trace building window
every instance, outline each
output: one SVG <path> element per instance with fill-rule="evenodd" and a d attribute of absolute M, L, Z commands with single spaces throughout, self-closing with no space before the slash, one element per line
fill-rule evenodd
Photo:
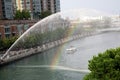
<path fill-rule="evenodd" d="M 24 25 L 24 30 L 26 30 L 30 27 L 28 25 Z"/>
<path fill-rule="evenodd" d="M 5 28 L 5 33 L 10 33 L 10 28 Z"/>
<path fill-rule="evenodd" d="M 17 26 L 18 31 L 19 33 L 22 29 L 21 28 L 21 26 Z"/>

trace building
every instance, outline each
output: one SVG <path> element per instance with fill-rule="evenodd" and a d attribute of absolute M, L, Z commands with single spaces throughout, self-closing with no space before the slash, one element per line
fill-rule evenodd
<path fill-rule="evenodd" d="M 14 14 L 13 13 L 13 7 L 12 0 L 0 0 L 0 15 L 1 19 L 13 19 Z"/>
<path fill-rule="evenodd" d="M 112 27 L 120 27 L 120 15 L 113 15 L 115 16 L 111 16 L 111 19 Z"/>
<path fill-rule="evenodd" d="M 33 0 L 33 5 L 32 3 L 33 8 L 32 6 L 33 11 L 32 9 L 33 14 L 33 18 L 37 19 L 38 18 L 39 19 L 38 15 L 39 17 L 41 10 L 41 1 L 39 0 Z"/>
<path fill-rule="evenodd" d="M 2 6 L 2 0 L 0 0 L 0 19 L 4 18 L 3 17 Z"/>
<path fill-rule="evenodd" d="M 22 10 L 20 11 L 24 10 L 28 10 L 30 12 L 31 18 L 31 19 L 36 18 L 34 19 L 38 18 L 39 15 L 41 11 L 41 1 L 39 0 L 17 0 L 16 2 L 17 10 Z"/>
<path fill-rule="evenodd" d="M 17 10 L 22 10 L 20 11 L 25 10 L 29 10 L 30 14 L 31 14 L 31 18 L 35 18 L 34 19 L 38 18 L 38 16 L 39 16 L 41 12 L 48 11 L 52 12 L 50 13 L 55 13 L 60 11 L 60 0 L 17 0 L 16 2 Z"/>
<path fill-rule="evenodd" d="M 36 19 L 38 18 L 39 20 L 39 16 L 41 12 L 46 11 L 50 11 L 51 13 L 55 13 L 60 11 L 60 0 L 0 0 L 0 19 L 14 19 L 14 15 L 17 9 L 18 10 L 27 10 L 29 11 L 31 15 L 31 19 Z M 28 22 L 24 23 L 24 19 L 22 23 L 16 20 L 7 20 L 9 21 L 4 20 L 0 20 L 0 38 L 10 37 L 11 36 L 20 35 L 30 27 L 30 25 L 24 25 L 27 24 L 31 23 L 33 24 L 32 22 Z"/>
<path fill-rule="evenodd" d="M 16 2 L 16 0 L 12 0 L 13 8 L 13 14 L 15 14 L 17 9 Z"/>
<path fill-rule="evenodd" d="M 60 12 L 60 0 L 55 0 L 55 12 Z"/>
<path fill-rule="evenodd" d="M 20 11 L 25 10 L 27 10 L 32 11 L 33 9 L 32 8 L 33 4 L 32 6 L 32 0 L 16 0 L 17 11 L 18 10 L 22 10 Z"/>
<path fill-rule="evenodd" d="M 21 35 L 28 29 L 38 21 L 36 20 L 18 20 L 20 21 L 16 20 L 0 20 L 0 38 L 8 38 L 12 36 L 20 36 Z"/>
<path fill-rule="evenodd" d="M 60 0 L 41 0 L 41 8 L 42 12 L 47 11 L 51 11 L 51 13 L 61 12 L 60 11 Z"/>
<path fill-rule="evenodd" d="M 29 11 L 31 15 L 31 19 L 35 18 L 34 19 L 40 18 L 39 17 L 40 13 L 46 11 L 50 11 L 52 13 L 60 12 L 60 0 L 0 0 L 0 19 L 13 19 L 14 17 L 14 13 L 15 15 L 16 10 L 22 10 L 20 11 L 24 10 L 28 10 Z"/>

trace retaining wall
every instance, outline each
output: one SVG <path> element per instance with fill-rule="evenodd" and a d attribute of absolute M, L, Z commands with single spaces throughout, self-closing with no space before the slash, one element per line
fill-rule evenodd
<path fill-rule="evenodd" d="M 38 46 L 35 48 L 26 49 L 17 51 L 10 51 L 10 54 L 12 55 L 8 55 L 7 58 L 4 59 L 0 61 L 0 65 L 3 65 L 13 61 L 18 60 L 31 55 L 36 54 L 40 52 L 44 51 L 57 46 L 65 43 L 70 41 L 78 39 L 83 37 L 93 35 L 97 33 L 87 33 L 83 35 L 82 34 L 80 35 L 81 34 L 77 35 L 73 35 L 75 36 L 65 38 L 55 41 L 45 44 L 41 45 L 43 46 Z"/>

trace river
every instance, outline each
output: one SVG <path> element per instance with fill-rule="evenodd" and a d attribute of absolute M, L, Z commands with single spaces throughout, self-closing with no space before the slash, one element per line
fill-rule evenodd
<path fill-rule="evenodd" d="M 90 60 L 91 59 L 93 55 L 97 55 L 100 52 L 102 52 L 106 50 L 106 49 L 119 47 L 120 45 L 120 32 L 106 32 L 108 33 L 104 33 L 92 36 L 86 37 L 73 41 L 70 42 L 48 50 L 47 51 L 36 54 L 18 61 L 16 61 L 10 64 L 0 68 L 0 80 L 81 80 L 88 71 L 88 60 Z M 66 49 L 70 48 L 71 46 L 75 47 L 77 50 L 73 52 L 68 52 Z"/>

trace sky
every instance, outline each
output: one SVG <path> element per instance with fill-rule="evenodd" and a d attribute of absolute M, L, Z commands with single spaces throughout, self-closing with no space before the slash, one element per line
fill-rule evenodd
<path fill-rule="evenodd" d="M 87 8 L 88 9 L 93 9 L 107 13 L 114 14 L 120 14 L 120 0 L 60 0 L 61 5 L 60 3 L 61 7 L 61 11 L 63 11 L 75 9 Z"/>

